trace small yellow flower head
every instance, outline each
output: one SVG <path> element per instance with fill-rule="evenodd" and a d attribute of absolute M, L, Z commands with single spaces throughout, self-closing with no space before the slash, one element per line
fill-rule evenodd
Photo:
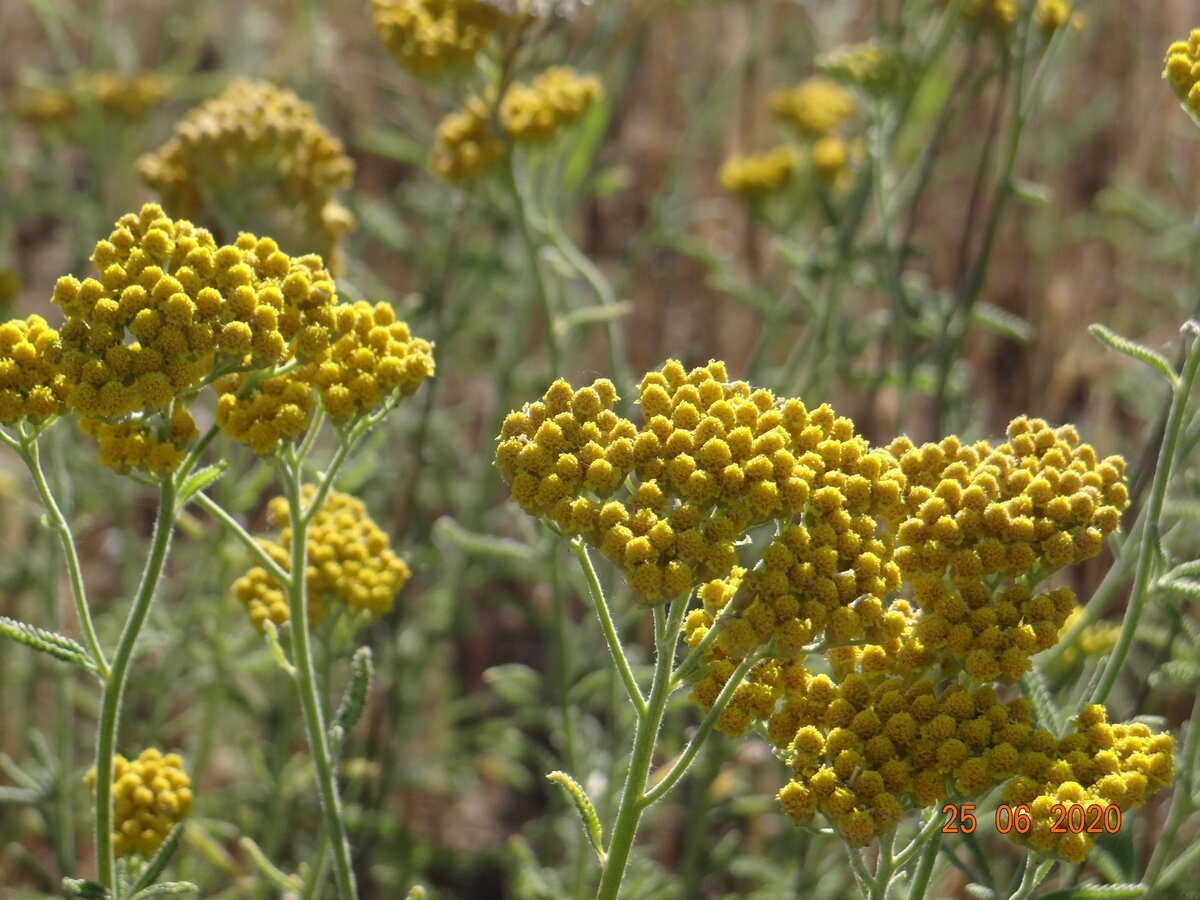
<path fill-rule="evenodd" d="M 322 359 L 338 332 L 333 282 L 318 256 L 289 257 L 270 239 L 242 233 L 233 245 L 218 248 L 210 233 L 185 221 L 168 219 L 158 206 L 148 204 L 137 214 L 122 216 L 108 239 L 97 243 L 92 259 L 100 277 L 80 281 L 67 275 L 56 283 L 53 299 L 67 316 L 60 335 L 62 350 L 60 371 L 69 389 L 66 404 L 84 420 L 102 420 L 112 426 L 133 425 L 130 429 L 93 427 L 93 433 L 109 445 L 104 458 L 123 461 L 117 467 L 124 469 L 141 454 L 141 441 L 168 442 L 183 451 L 182 430 L 173 419 L 210 377 L 245 365 L 264 370 L 295 359 L 308 364 Z M 232 406 L 259 403 L 259 396 L 283 393 L 254 380 L 244 396 L 231 397 L 220 416 L 241 441 L 254 442 L 232 414 Z M 292 436 L 307 422 L 305 400 L 288 395 L 287 403 L 298 403 L 306 418 L 298 422 L 294 408 L 284 412 Z M 239 391 L 254 372 L 223 381 L 218 392 Z M 168 451 L 159 447 L 151 471 L 169 470 Z M 257 421 L 276 409 L 253 406 Z"/>
<path fill-rule="evenodd" d="M 110 70 L 83 75 L 75 80 L 74 87 L 77 95 L 94 100 L 106 114 L 132 120 L 143 118 L 160 106 L 167 98 L 167 90 L 162 78 L 154 72 L 140 71 L 127 76 Z"/>
<path fill-rule="evenodd" d="M 1169 81 L 1180 100 L 1188 106 L 1193 113 L 1200 113 L 1200 28 L 1193 30 L 1187 41 L 1178 41 L 1171 44 L 1167 51 L 1163 77 Z"/>
<path fill-rule="evenodd" d="M 895 92 L 902 87 L 908 76 L 906 61 L 902 56 L 884 49 L 873 43 L 868 42 L 835 48 L 822 55 L 817 61 L 818 68 L 824 75 L 841 82 L 851 84 L 866 93 L 876 95 Z"/>
<path fill-rule="evenodd" d="M 788 146 L 778 146 L 760 155 L 748 156 L 732 156 L 722 165 L 719 176 L 722 188 L 747 200 L 756 200 L 780 190 L 790 181 L 795 167 L 795 156 Z"/>
<path fill-rule="evenodd" d="M 34 315 L 24 320 L 19 319 L 0 324 L 0 425 L 13 425 L 24 419 L 37 426 L 63 413 L 70 388 L 59 367 L 63 355 L 59 333 L 49 327 L 42 317 Z"/>
<path fill-rule="evenodd" d="M 221 379 L 214 385 L 219 395 L 216 411 L 216 424 L 234 440 L 250 447 L 258 456 L 272 455 L 281 444 L 293 441 L 309 426 L 314 406 L 311 386 L 299 377 L 286 375 L 250 383 L 248 391 L 244 387 L 246 376 L 237 375 Z"/>
<path fill-rule="evenodd" d="M 368 612 L 372 618 L 379 618 L 391 610 L 395 596 L 411 576 L 409 568 L 391 549 L 386 533 L 370 518 L 361 500 L 332 490 L 309 526 L 307 545 L 307 565 L 308 617 L 310 629 L 320 621 L 332 601 L 340 601 L 352 610 Z M 255 567 L 233 584 L 234 597 L 246 606 L 252 624 L 260 630 L 267 619 L 280 626 L 289 620 L 289 610 L 284 590 L 262 567 Z M 291 539 L 287 501 L 277 497 L 269 506 L 270 517 L 283 528 L 277 542 L 259 539 L 260 546 L 286 571 L 291 566 L 287 548 Z M 310 503 L 315 493 L 314 486 L 304 486 L 303 500 Z"/>
<path fill-rule="evenodd" d="M 821 181 L 833 185 L 839 184 L 847 173 L 848 161 L 848 153 L 846 143 L 840 136 L 831 135 L 815 140 L 810 152 L 810 159 L 813 170 Z"/>
<path fill-rule="evenodd" d="M 807 79 L 795 88 L 777 90 L 771 96 L 771 105 L 776 115 L 792 124 L 806 137 L 822 137 L 833 133 L 840 125 L 854 114 L 856 105 L 853 95 L 834 81 L 823 76 L 815 76 Z"/>
<path fill-rule="evenodd" d="M 178 406 L 171 414 L 165 426 L 159 421 L 125 422 L 113 425 L 97 419 L 80 418 L 79 429 L 97 440 L 99 463 L 122 473 L 137 469 L 158 476 L 165 476 L 175 471 L 185 456 L 187 447 L 199 434 L 190 415 L 182 406 Z"/>
<path fill-rule="evenodd" d="M 1038 0 L 1035 10 L 1035 23 L 1041 30 L 1044 37 L 1048 39 L 1071 20 L 1072 14 L 1071 4 L 1066 0 Z"/>
<path fill-rule="evenodd" d="M 558 66 L 547 69 L 527 84 L 519 82 L 512 84 L 505 93 L 499 112 L 500 122 L 507 135 L 515 142 L 547 141 L 564 128 L 582 117 L 589 107 L 603 98 L 603 87 L 595 75 L 580 76 L 572 67 Z"/>
<path fill-rule="evenodd" d="M 76 102 L 67 91 L 50 88 L 24 88 L 17 91 L 13 112 L 18 119 L 41 131 L 48 131 L 63 128 L 71 121 L 77 110 Z"/>
<path fill-rule="evenodd" d="M 344 334 L 333 343 L 328 358 L 309 367 L 303 376 L 318 388 L 326 412 L 334 422 L 341 422 L 355 415 L 371 412 L 393 395 L 408 396 L 415 392 L 422 382 L 433 375 L 435 366 L 430 342 L 411 336 L 407 324 L 397 320 L 392 306 L 381 302 L 374 306 L 361 302 L 339 307 L 337 316 L 351 324 Z"/>
<path fill-rule="evenodd" d="M 457 184 L 484 174 L 505 154 L 505 147 L 493 124 L 494 112 L 494 95 L 469 98 L 463 108 L 446 116 L 438 126 L 434 145 L 427 166 L 435 174 L 450 184 Z"/>
<path fill-rule="evenodd" d="M 239 220 L 276 237 L 290 253 L 317 252 L 334 261 L 342 234 L 354 224 L 351 215 L 333 199 L 336 191 L 349 185 L 354 169 L 341 144 L 316 120 L 313 108 L 290 91 L 270 84 L 236 80 L 222 94 L 191 110 L 176 126 L 174 135 L 158 150 L 139 159 L 138 169 L 146 183 L 160 194 L 166 207 L 174 214 L 194 219 L 215 228 L 229 211 L 240 211 Z"/>
<path fill-rule="evenodd" d="M 188 815 L 193 803 L 191 782 L 183 767 L 182 759 L 175 753 L 162 754 L 158 749 L 150 748 L 131 761 L 120 755 L 113 756 L 113 849 L 117 857 L 141 856 L 144 860 L 152 857 L 172 829 Z M 86 773 L 85 782 L 94 790 L 97 770 L 93 767 Z"/>
<path fill-rule="evenodd" d="M 962 14 L 968 23 L 990 29 L 1000 36 L 1006 36 L 1012 28 L 1016 19 L 1017 6 L 1015 0 L 968 0 Z M 951 0 L 941 0 L 943 6 L 949 6 Z M 1045 4 L 1045 0 L 1038 0 L 1040 7 Z"/>
<path fill-rule="evenodd" d="M 372 10 L 375 27 L 380 38 L 398 65 L 418 75 L 431 76 L 440 74 L 451 68 L 461 68 L 469 65 L 491 36 L 509 18 L 494 4 L 478 0 L 372 0 Z"/>

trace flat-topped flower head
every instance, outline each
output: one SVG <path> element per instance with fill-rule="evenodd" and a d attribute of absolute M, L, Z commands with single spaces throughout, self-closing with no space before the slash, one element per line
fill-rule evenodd
<path fill-rule="evenodd" d="M 112 71 L 101 71 L 82 74 L 73 81 L 74 93 L 83 99 L 96 103 L 106 114 L 130 120 L 142 119 L 163 104 L 168 94 L 164 79 L 156 73 L 148 71 L 138 71 L 128 74 Z"/>
<path fill-rule="evenodd" d="M 1163 77 L 1168 80 L 1179 99 L 1188 106 L 1192 112 L 1200 114 L 1200 28 L 1193 29 L 1186 41 L 1177 41 L 1171 44 L 1167 50 L 1165 67 Z"/>
<path fill-rule="evenodd" d="M 580 75 L 572 67 L 556 66 L 545 70 L 528 83 L 516 82 L 506 90 L 499 110 L 501 126 L 510 139 L 516 142 L 547 141 L 560 131 L 583 116 L 586 111 L 603 97 L 603 87 L 595 75 Z"/>
<path fill-rule="evenodd" d="M 789 146 L 779 146 L 758 155 L 745 156 L 735 155 L 726 160 L 718 174 L 722 188 L 747 200 L 757 200 L 779 191 L 790 181 L 795 168 L 795 155 Z"/>
<path fill-rule="evenodd" d="M 174 753 L 165 754 L 151 747 L 131 761 L 120 755 L 113 756 L 113 850 L 117 857 L 139 856 L 150 860 L 168 835 L 190 812 L 193 804 L 191 784 L 180 756 Z M 94 767 L 87 772 L 85 782 L 95 790 L 96 771 Z"/>
<path fill-rule="evenodd" d="M 160 194 L 166 208 L 176 215 L 194 219 L 216 230 L 219 223 L 230 220 L 272 235 L 291 253 L 318 252 L 335 261 L 341 235 L 353 225 L 353 216 L 333 198 L 336 191 L 349 185 L 354 169 L 340 142 L 316 120 L 313 108 L 291 91 L 268 83 L 237 80 L 218 96 L 191 110 L 176 126 L 174 134 L 160 149 L 139 159 L 138 169 L 146 183 Z"/>
<path fill-rule="evenodd" d="M 512 17 L 497 4 L 478 0 L 372 0 L 372 12 L 375 28 L 381 40 L 398 65 L 418 75 L 432 76 L 469 66 L 495 31 Z"/>
<path fill-rule="evenodd" d="M 36 427 L 65 412 L 65 401 L 71 388 L 60 370 L 62 351 L 60 336 L 41 316 L 33 315 L 25 319 L 17 319 L 0 324 L 0 425 L 14 425 L 24 420 Z"/>
<path fill-rule="evenodd" d="M 321 620 L 332 602 L 341 602 L 353 611 L 365 611 L 373 618 L 379 618 L 391 610 L 395 596 L 411 576 L 409 568 L 392 550 L 386 534 L 370 517 L 359 499 L 331 490 L 308 527 L 307 562 L 308 621 L 311 628 Z M 254 567 L 233 585 L 234 597 L 246 606 L 252 625 L 261 630 L 268 619 L 280 627 L 290 618 L 285 591 L 262 567 Z M 290 567 L 289 547 L 291 538 L 288 507 L 285 498 L 275 498 L 269 506 L 270 518 L 282 528 L 278 541 L 259 540 L 260 545 L 286 572 Z M 307 484 L 302 491 L 303 501 L 311 502 L 316 488 Z"/>
<path fill-rule="evenodd" d="M 776 115 L 793 125 L 806 137 L 817 138 L 831 134 L 856 112 L 856 104 L 853 94 L 832 79 L 822 76 L 814 76 L 807 79 L 794 88 L 777 90 L 771 95 L 770 102 Z"/>
<path fill-rule="evenodd" d="M 437 126 L 435 142 L 428 163 L 428 169 L 449 184 L 458 184 L 480 176 L 488 171 L 504 156 L 505 146 L 495 127 L 495 93 L 468 99 L 462 108 L 447 115 Z"/>
<path fill-rule="evenodd" d="M 52 299 L 64 311 L 59 372 L 66 384 L 66 405 L 84 420 L 96 420 L 88 429 L 108 448 L 101 453 L 106 461 L 154 460 L 152 465 L 138 466 L 161 475 L 179 461 L 195 430 L 182 425 L 186 410 L 200 389 L 224 373 L 237 371 L 219 384 L 222 395 L 246 390 L 235 399 L 252 407 L 257 396 L 272 389 L 258 383 L 262 374 L 287 363 L 312 364 L 326 358 L 331 343 L 339 334 L 334 283 L 318 256 L 289 257 L 270 239 L 241 233 L 234 244 L 218 247 L 211 234 L 186 221 L 169 219 L 159 206 L 148 204 L 137 214 L 122 216 L 109 238 L 98 243 L 91 258 L 100 277 L 60 277 Z M 221 407 L 222 426 L 247 444 L 250 425 L 242 427 Z M 290 395 L 287 401 L 307 410 L 312 405 Z M 142 456 L 143 444 L 155 448 L 151 456 Z"/>

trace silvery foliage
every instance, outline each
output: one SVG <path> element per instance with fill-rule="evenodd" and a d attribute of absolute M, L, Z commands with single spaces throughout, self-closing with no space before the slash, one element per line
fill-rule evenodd
<path fill-rule="evenodd" d="M 499 8 L 510 15 L 525 14 L 541 17 L 553 15 L 570 18 L 577 14 L 582 6 L 589 5 L 592 0 L 485 0 L 491 4 Z"/>

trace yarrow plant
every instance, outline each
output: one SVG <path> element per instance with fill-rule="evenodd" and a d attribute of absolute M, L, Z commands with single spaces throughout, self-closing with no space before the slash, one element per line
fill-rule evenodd
<path fill-rule="evenodd" d="M 603 867 L 598 897 L 617 897 L 641 814 L 678 782 L 713 729 L 735 736 L 759 728 L 792 770 L 778 802 L 797 824 L 811 827 L 818 812 L 854 850 L 878 839 L 889 847 L 873 874 L 858 866 L 863 889 L 881 892 L 917 854 L 890 855 L 890 842 L 907 812 L 974 800 L 998 786 L 1006 802 L 1029 809 L 1031 826 L 1012 834 L 1040 853 L 1079 863 L 1092 845 L 1088 834 L 1052 830 L 1055 805 L 1132 809 L 1172 781 L 1174 739 L 1140 724 L 1110 725 L 1102 703 L 1084 706 L 1065 735 L 1028 678 L 1033 655 L 1053 647 L 1076 603 L 1070 589 L 1041 587 L 1055 572 L 1098 554 L 1127 503 L 1123 460 L 1099 457 L 1068 425 L 1055 430 L 1039 419 L 1016 419 L 1003 443 L 966 443 L 954 436 L 918 447 L 904 437 L 874 448 L 826 404 L 815 408 L 729 378 L 723 362 L 689 370 L 672 360 L 639 384 L 640 424 L 616 414 L 617 390 L 604 378 L 578 391 L 557 380 L 542 398 L 505 418 L 495 459 L 520 508 L 567 536 L 583 566 L 612 657 L 638 715 L 632 760 L 606 846 L 592 836 Z M 656 660 L 649 694 L 637 684 L 589 558 L 591 548 L 618 566 L 635 600 L 655 615 Z M 670 694 L 688 685 L 706 717 L 682 754 L 667 770 L 650 777 L 657 737 Z M 1018 683 L 1028 695 L 1002 699 Z"/>
<path fill-rule="evenodd" d="M 278 659 L 298 685 L 339 895 L 356 896 L 334 767 L 336 747 L 363 707 L 352 702 L 331 731 L 318 689 L 309 634 L 331 596 L 374 617 L 386 613 L 410 573 L 358 500 L 331 490 L 339 470 L 363 436 L 433 373 L 432 345 L 411 335 L 388 304 L 342 303 L 320 256 L 288 257 L 272 239 L 241 233 L 232 244 L 220 245 L 211 233 L 150 204 L 120 219 L 91 255 L 97 276 L 59 278 L 52 298 L 65 317 L 57 331 L 37 315 L 0 326 L 0 438 L 26 462 L 67 559 L 75 607 L 86 645 L 30 624 L 0 619 L 4 634 L 93 672 L 102 686 L 95 764 L 87 780 L 95 790 L 97 881 L 70 883 L 78 896 L 136 896 L 150 889 L 179 840 L 164 841 L 193 804 L 180 756 L 148 749 L 132 764 L 115 752 L 122 697 L 145 621 L 164 570 L 175 522 L 186 505 L 196 503 L 240 540 L 260 564 L 233 589 L 256 627 L 267 629 Z M 68 415 L 99 444 L 99 463 L 154 485 L 160 497 L 150 554 L 118 644 L 109 657 L 101 646 L 92 622 L 74 536 L 52 494 L 40 463 L 38 439 Z M 221 433 L 275 463 L 285 494 L 271 504 L 271 514 L 284 528 L 277 542 L 256 542 L 234 518 L 203 492 L 223 474 L 224 464 L 199 468 L 206 449 Z M 304 468 L 325 418 L 331 423 L 337 446 L 317 484 L 303 485 Z M 368 658 L 356 663 L 352 695 L 364 697 L 370 669 Z M 275 638 L 285 625 L 290 636 L 291 661 Z M 213 422 L 202 434 L 192 414 Z M 138 862 L 118 868 L 115 861 L 126 856 Z M 112 780 L 95 774 L 112 768 Z"/>

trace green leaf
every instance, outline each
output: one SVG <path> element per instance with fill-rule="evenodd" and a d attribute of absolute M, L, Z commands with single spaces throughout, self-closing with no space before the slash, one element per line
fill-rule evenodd
<path fill-rule="evenodd" d="M 632 303 L 625 301 L 619 301 L 611 306 L 595 305 L 578 308 L 562 317 L 561 321 L 564 327 L 571 328 L 582 325 L 604 323 L 622 318 L 632 312 Z"/>
<path fill-rule="evenodd" d="M 973 900 L 995 900 L 997 895 L 993 889 L 984 885 L 974 882 L 967 885 L 964 892 Z"/>
<path fill-rule="evenodd" d="M 586 834 L 603 868 L 607 858 L 602 845 L 602 831 L 598 816 L 592 802 L 583 789 L 573 778 L 564 772 L 555 770 L 547 775 L 547 779 L 560 785 L 572 798 L 579 814 Z"/>
<path fill-rule="evenodd" d="M 1032 704 L 1035 722 L 1057 736 L 1062 731 L 1061 715 L 1054 702 L 1044 676 L 1035 662 L 1031 669 L 1019 680 L 1023 691 Z"/>
<path fill-rule="evenodd" d="M 981 301 L 971 312 L 971 324 L 982 329 L 1022 343 L 1028 343 L 1033 335 L 1033 327 L 1027 320 L 1007 310 Z"/>
<path fill-rule="evenodd" d="M 1103 885 L 1084 886 L 1047 893 L 1041 896 L 1041 900 L 1098 900 L 1114 900 L 1114 898 L 1134 898 L 1144 896 L 1148 890 L 1145 885 L 1137 884 L 1109 884 Z"/>
<path fill-rule="evenodd" d="M 228 462 L 223 460 L 221 462 L 208 466 L 193 473 L 184 481 L 179 490 L 178 497 L 178 506 L 182 509 L 196 494 L 205 489 L 222 477 L 228 467 Z"/>
<path fill-rule="evenodd" d="M 359 647 L 352 658 L 352 676 L 334 719 L 334 728 L 340 728 L 343 738 L 361 718 L 370 686 L 373 673 L 372 653 L 369 647 Z"/>
<path fill-rule="evenodd" d="M 1200 580 L 1182 577 L 1165 578 L 1159 580 L 1157 587 L 1162 590 L 1200 600 Z"/>
<path fill-rule="evenodd" d="M 1049 201 L 1051 194 L 1049 187 L 1043 184 L 1020 178 L 1014 180 L 1012 188 L 1014 197 L 1025 204 L 1035 206 L 1043 206 Z"/>
<path fill-rule="evenodd" d="M 510 539 L 498 538 L 465 529 L 449 516 L 442 516 L 435 522 L 434 529 L 436 535 L 447 539 L 456 546 L 473 556 L 524 561 L 531 561 L 535 555 L 533 550 L 525 544 Z"/>
<path fill-rule="evenodd" d="M 43 792 L 9 786 L 0 786 L 0 803 L 31 804 L 38 802 L 45 796 Z"/>
<path fill-rule="evenodd" d="M 525 709 L 536 708 L 541 701 L 544 679 L 540 674 L 528 666 L 518 663 L 509 663 L 491 667 L 482 672 L 482 679 L 498 697 L 517 709 Z"/>
<path fill-rule="evenodd" d="M 5 617 L 0 616 L 0 633 L 20 643 L 46 653 L 58 659 L 78 665 L 95 672 L 96 668 L 94 661 L 83 647 L 71 638 Z"/>
<path fill-rule="evenodd" d="M 1145 346 L 1117 334 L 1101 324 L 1092 324 L 1088 329 L 1092 336 L 1108 346 L 1135 359 L 1156 370 L 1166 378 L 1174 391 L 1179 385 L 1179 379 L 1168 360 L 1157 352 Z"/>
<path fill-rule="evenodd" d="M 183 824 L 177 824 L 169 833 L 130 889 L 131 894 L 135 894 L 152 886 L 170 860 L 180 844 L 184 831 Z"/>
<path fill-rule="evenodd" d="M 144 889 L 132 896 L 129 900 L 147 900 L 154 897 L 177 896 L 190 896 L 199 894 L 198 886 L 189 882 L 164 882 Z"/>
<path fill-rule="evenodd" d="M 367 128 L 355 135 L 354 143 L 359 149 L 421 169 L 425 166 L 429 149 L 418 141 L 395 129 L 383 127 Z"/>
<path fill-rule="evenodd" d="M 1163 664 L 1157 675 L 1162 679 L 1168 679 L 1196 689 L 1200 689 L 1200 665 L 1187 660 L 1171 660 Z"/>
<path fill-rule="evenodd" d="M 85 900 L 112 900 L 112 892 L 107 888 L 96 882 L 67 877 L 63 879 L 62 886 L 67 896 L 81 898 Z"/>
<path fill-rule="evenodd" d="M 406 896 L 406 900 L 425 900 L 427 894 L 423 886 L 419 885 L 414 885 Z"/>

